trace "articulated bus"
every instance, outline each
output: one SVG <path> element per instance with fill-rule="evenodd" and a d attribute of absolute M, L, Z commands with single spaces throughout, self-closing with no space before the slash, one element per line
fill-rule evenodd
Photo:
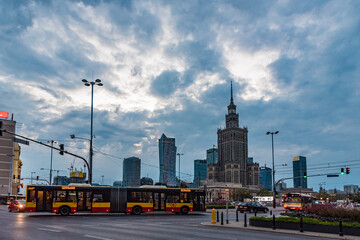
<path fill-rule="evenodd" d="M 72 213 L 81 212 L 104 213 L 127 213 L 138 214 L 146 212 L 152 212 L 159 211 L 185 214 L 196 211 L 206 211 L 205 200 L 205 191 L 201 189 L 175 188 L 147 187 L 134 187 L 118 188 L 112 187 L 75 185 L 63 186 L 35 185 L 28 185 L 26 195 L 26 211 L 31 212 L 50 212 L 66 216 Z"/>
<path fill-rule="evenodd" d="M 315 199 L 313 196 L 304 194 L 294 193 L 288 193 L 283 196 L 283 206 L 285 210 L 289 210 L 293 211 L 294 210 L 298 210 L 302 211 L 303 210 L 308 206 L 309 206 L 314 203 Z"/>

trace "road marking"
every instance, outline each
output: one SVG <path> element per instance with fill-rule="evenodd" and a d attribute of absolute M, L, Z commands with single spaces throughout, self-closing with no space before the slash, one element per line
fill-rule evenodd
<path fill-rule="evenodd" d="M 107 240 L 112 240 L 112 239 L 95 236 L 89 235 L 84 235 L 84 237 L 92 238 L 96 239 Z"/>
<path fill-rule="evenodd" d="M 45 231 L 56 232 L 62 232 L 60 230 L 48 229 L 42 228 L 38 228 L 36 229 Z"/>

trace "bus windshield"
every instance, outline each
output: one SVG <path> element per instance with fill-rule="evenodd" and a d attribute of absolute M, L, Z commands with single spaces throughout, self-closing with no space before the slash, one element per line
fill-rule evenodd
<path fill-rule="evenodd" d="M 288 196 L 290 197 L 285 197 L 284 200 L 284 202 L 291 203 L 301 203 L 301 198 L 298 196 L 292 196 L 294 197 Z"/>

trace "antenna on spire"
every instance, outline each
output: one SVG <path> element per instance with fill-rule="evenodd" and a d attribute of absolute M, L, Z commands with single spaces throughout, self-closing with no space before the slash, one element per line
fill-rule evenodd
<path fill-rule="evenodd" d="M 232 84 L 232 80 L 231 82 L 231 103 L 233 103 L 233 93 Z"/>

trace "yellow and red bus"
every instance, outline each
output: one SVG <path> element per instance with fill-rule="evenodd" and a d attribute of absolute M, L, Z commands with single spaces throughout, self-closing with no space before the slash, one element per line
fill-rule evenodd
<path fill-rule="evenodd" d="M 118 188 L 114 187 L 77 185 L 61 186 L 37 185 L 28 185 L 26 193 L 26 211 L 31 212 L 50 212 L 65 215 L 72 213 L 81 212 L 106 213 L 126 213 L 139 214 L 147 212 L 152 212 L 159 211 L 186 214 L 189 212 L 202 211 L 206 211 L 205 200 L 205 191 L 201 189 L 175 188 L 147 187 L 134 187 Z"/>
<path fill-rule="evenodd" d="M 302 211 L 303 210 L 308 206 L 314 203 L 315 199 L 313 196 L 304 194 L 296 193 L 290 193 L 283 195 L 283 206 L 285 210 L 289 210 L 293 211 L 294 210 L 298 210 Z"/>

